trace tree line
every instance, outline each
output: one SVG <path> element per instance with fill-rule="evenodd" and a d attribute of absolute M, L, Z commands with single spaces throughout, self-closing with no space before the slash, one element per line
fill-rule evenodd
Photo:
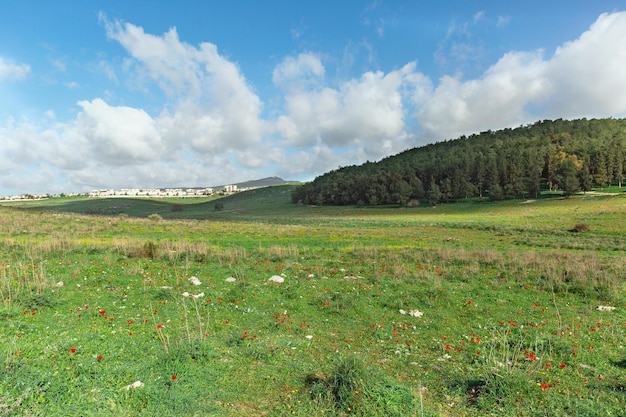
<path fill-rule="evenodd" d="M 368 205 L 407 204 L 426 200 L 430 205 L 474 197 L 494 199 L 537 197 L 543 190 L 560 191 L 567 195 L 582 191 L 590 191 L 593 187 L 622 186 L 626 172 L 626 119 L 611 119 L 545 120 L 529 125 L 495 131 L 489 131 L 411 149 L 379 161 L 340 168 L 320 176 L 294 190 L 291 200 L 305 204 L 356 205 Z"/>

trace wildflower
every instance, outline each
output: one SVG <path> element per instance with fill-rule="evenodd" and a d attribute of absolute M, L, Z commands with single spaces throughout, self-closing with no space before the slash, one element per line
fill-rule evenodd
<path fill-rule="evenodd" d="M 445 350 L 449 350 L 447 351 L 451 350 L 451 347 L 448 345 L 446 345 L 445 348 Z"/>
<path fill-rule="evenodd" d="M 97 358 L 98 361 L 100 361 L 104 358 L 103 357 L 102 355 L 98 355 Z"/>
<path fill-rule="evenodd" d="M 548 361 L 545 365 L 546 369 L 547 368 L 551 367 L 551 363 L 549 362 Z"/>
<path fill-rule="evenodd" d="M 74 347 L 70 348 L 70 352 L 73 353 L 77 352 L 76 351 L 76 349 L 77 348 Z"/>
<path fill-rule="evenodd" d="M 105 315 L 106 313 L 106 311 L 104 310 L 100 310 L 99 313 L 101 315 Z"/>
<path fill-rule="evenodd" d="M 133 323 L 133 321 L 129 319 L 128 321 L 127 319 L 127 322 L 129 325 Z"/>
<path fill-rule="evenodd" d="M 172 375 L 171 378 L 172 382 L 173 381 L 177 379 L 177 376 L 176 375 Z"/>
<path fill-rule="evenodd" d="M 472 304 L 471 300 L 468 300 L 467 303 L 468 306 Z"/>
<path fill-rule="evenodd" d="M 559 365 L 560 370 L 561 369 L 562 369 L 566 368 L 566 364 L 562 363 Z"/>

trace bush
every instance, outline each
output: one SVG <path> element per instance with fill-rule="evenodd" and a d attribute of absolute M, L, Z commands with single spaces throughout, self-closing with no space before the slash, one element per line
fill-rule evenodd
<path fill-rule="evenodd" d="M 224 209 L 224 203 L 220 201 L 216 202 L 214 207 L 216 211 L 220 211 Z"/>
<path fill-rule="evenodd" d="M 576 224 L 573 229 L 571 229 L 572 232 L 577 233 L 587 232 L 590 228 L 588 224 L 584 223 L 578 223 L 580 224 Z"/>
<path fill-rule="evenodd" d="M 148 216 L 148 219 L 154 222 L 158 222 L 162 220 L 163 219 L 159 214 L 153 213 Z"/>

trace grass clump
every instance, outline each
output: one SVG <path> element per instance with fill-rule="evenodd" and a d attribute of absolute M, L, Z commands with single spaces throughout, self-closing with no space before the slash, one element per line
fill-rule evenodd
<path fill-rule="evenodd" d="M 590 226 L 588 224 L 584 223 L 577 223 L 571 230 L 571 232 L 577 233 L 581 233 L 586 232 L 590 230 Z"/>
<path fill-rule="evenodd" d="M 287 411 L 294 413 L 303 411 L 321 413 L 327 410 L 337 415 L 374 416 L 383 416 L 400 417 L 414 414 L 416 407 L 415 396 L 409 388 L 389 379 L 378 373 L 366 368 L 363 362 L 354 356 L 339 356 L 334 362 L 331 371 L 326 375 L 321 372 L 308 374 L 304 379 L 304 389 L 302 394 L 299 390 L 294 390 L 289 396 L 289 401 L 286 407 Z M 304 397 L 307 393 L 309 398 Z"/>

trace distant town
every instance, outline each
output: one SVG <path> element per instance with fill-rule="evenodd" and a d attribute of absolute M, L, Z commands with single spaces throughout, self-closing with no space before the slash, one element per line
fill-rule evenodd
<path fill-rule="evenodd" d="M 106 189 L 94 190 L 90 192 L 76 193 L 46 194 L 26 194 L 7 196 L 0 196 L 0 201 L 10 201 L 33 200 L 60 197 L 86 197 L 101 198 L 124 197 L 147 197 L 154 198 L 177 197 L 203 197 L 210 196 L 214 194 L 231 194 L 237 192 L 244 191 L 259 187 L 240 187 L 237 185 L 226 185 L 221 187 L 211 188 L 158 188 L 136 189 L 138 188 L 114 190 L 116 189 Z"/>
<path fill-rule="evenodd" d="M 286 181 L 278 177 L 268 177 L 234 184 L 211 187 L 153 188 L 128 188 L 116 190 L 114 189 L 102 189 L 79 193 L 41 194 L 24 194 L 8 196 L 0 196 L 0 201 L 12 201 L 37 200 L 49 198 L 70 197 L 83 197 L 102 198 L 125 197 L 159 198 L 176 197 L 202 197 L 211 196 L 215 194 L 226 195 L 258 188 L 288 183 L 293 181 Z"/>

